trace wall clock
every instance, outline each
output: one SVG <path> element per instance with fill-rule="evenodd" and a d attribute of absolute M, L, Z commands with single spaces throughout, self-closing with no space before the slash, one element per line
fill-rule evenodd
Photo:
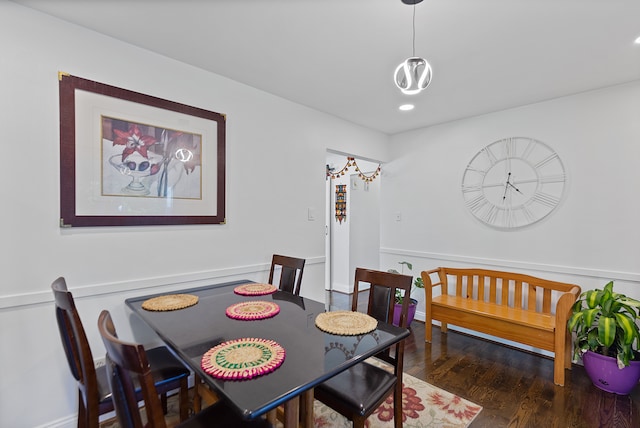
<path fill-rule="evenodd" d="M 552 212 L 559 204 L 564 194 L 566 178 L 564 166 L 560 158 L 554 150 L 543 142 L 531 138 L 513 137 L 493 142 L 482 149 L 473 157 L 465 169 L 462 181 L 462 193 L 466 206 L 475 217 L 487 225 L 502 229 L 519 228 L 537 222 Z"/>

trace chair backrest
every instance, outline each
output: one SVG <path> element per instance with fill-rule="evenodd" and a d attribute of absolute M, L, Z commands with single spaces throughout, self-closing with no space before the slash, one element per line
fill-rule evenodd
<path fill-rule="evenodd" d="M 280 290 L 286 291 L 299 296 L 303 271 L 305 263 L 305 259 L 296 258 L 292 257 L 274 254 L 272 260 L 268 282 L 274 285 L 274 274 L 276 267 L 281 266 L 280 278 L 278 286 Z"/>
<path fill-rule="evenodd" d="M 352 311 L 358 311 L 358 295 L 364 284 L 370 284 L 367 308 L 367 313 L 378 320 L 389 324 L 393 324 L 393 317 L 396 291 L 400 291 L 404 296 L 400 314 L 399 326 L 407 329 L 408 312 L 410 300 L 410 293 L 413 280 L 412 276 L 360 268 L 355 269 L 354 291 L 352 303 Z M 395 345 L 395 353 L 390 353 L 391 347 L 375 356 L 394 365 L 397 374 L 402 373 L 404 345 L 404 339 Z"/>
<path fill-rule="evenodd" d="M 72 295 L 67 288 L 66 282 L 63 277 L 59 277 L 51 285 L 54 296 L 57 321 L 61 338 L 71 373 L 77 381 L 81 398 L 84 402 L 84 409 L 91 409 L 98 404 L 99 396 L 95 365 L 90 347 Z"/>
<path fill-rule="evenodd" d="M 109 312 L 104 309 L 99 316 L 98 323 L 98 328 L 106 349 L 107 376 L 112 395 L 117 418 L 121 428 L 167 428 L 162 407 L 154 382 L 150 367 L 144 347 L 140 344 L 123 342 L 119 340 Z M 141 387 L 143 400 L 148 423 L 143 425 L 139 404 L 136 394 L 133 377 L 137 378 Z"/>

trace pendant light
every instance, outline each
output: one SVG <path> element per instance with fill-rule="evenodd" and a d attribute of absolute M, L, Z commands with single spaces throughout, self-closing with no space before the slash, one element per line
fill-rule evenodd
<path fill-rule="evenodd" d="M 417 94 L 428 87 L 431 82 L 432 76 L 432 70 L 430 65 L 425 58 L 415 56 L 415 5 L 423 0 L 402 0 L 403 4 L 413 5 L 413 55 L 399 64 L 394 73 L 394 80 L 396 85 L 404 94 L 409 95 Z"/>

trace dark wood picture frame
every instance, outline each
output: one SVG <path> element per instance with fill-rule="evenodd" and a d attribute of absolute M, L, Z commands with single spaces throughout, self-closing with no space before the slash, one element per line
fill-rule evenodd
<path fill-rule="evenodd" d="M 127 226 L 156 225 L 222 224 L 226 221 L 225 212 L 225 155 L 226 117 L 222 114 L 93 81 L 59 72 L 60 132 L 60 227 Z M 104 111 L 113 112 L 113 105 L 122 105 L 125 110 L 142 111 L 145 118 L 156 112 L 179 123 L 198 123 L 206 131 L 201 135 L 196 132 L 199 139 L 198 148 L 208 153 L 207 164 L 209 169 L 203 168 L 202 153 L 197 167 L 200 181 L 195 184 L 201 196 L 185 202 L 158 193 L 158 197 L 136 197 L 137 195 L 103 195 L 103 170 L 109 169 L 102 157 L 104 132 L 102 123 L 81 123 L 103 121 L 104 115 L 95 113 L 88 122 L 86 116 L 78 117 L 88 110 L 100 110 L 93 108 L 76 108 L 79 102 L 77 95 L 94 98 L 111 106 Z M 85 126 L 95 133 L 99 128 L 98 138 L 77 138 L 78 126 Z M 89 158 L 92 168 L 77 168 L 83 157 Z M 118 211 L 128 203 L 136 203 L 137 207 L 122 214 Z M 135 128 L 138 122 L 134 119 L 128 122 L 119 121 Z M 89 186 L 95 186 L 96 181 L 100 181 L 100 192 Z M 166 156 L 166 169 L 173 157 Z M 123 150 L 121 157 L 124 164 L 126 154 Z M 100 201 L 100 205 L 92 206 L 94 200 Z M 169 127 L 162 131 L 171 131 L 177 128 Z M 82 186 L 89 187 L 86 191 L 80 190 Z M 156 166 L 155 171 L 148 174 L 155 174 L 160 166 Z M 129 120 L 126 112 L 121 116 Z M 143 146 L 145 158 L 148 151 Z M 175 136 L 183 133 L 174 131 Z M 204 197 L 202 188 L 207 190 Z M 162 185 L 156 183 L 158 190 Z M 78 204 L 84 204 L 80 210 Z M 148 161 L 143 168 L 148 168 Z M 172 211 L 174 205 L 179 206 Z"/>

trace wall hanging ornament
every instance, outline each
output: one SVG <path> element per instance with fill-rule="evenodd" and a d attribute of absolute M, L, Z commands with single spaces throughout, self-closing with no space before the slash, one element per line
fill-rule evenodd
<path fill-rule="evenodd" d="M 346 185 L 336 185 L 335 200 L 335 214 L 336 220 L 340 223 L 346 219 Z"/>
<path fill-rule="evenodd" d="M 328 178 L 335 179 L 344 176 L 351 166 L 355 167 L 355 170 L 358 174 L 359 178 L 366 182 L 370 182 L 374 180 L 380 173 L 381 169 L 381 165 L 379 164 L 374 172 L 369 175 L 364 174 L 360 169 L 356 162 L 354 157 L 347 157 L 347 162 L 343 168 L 336 172 L 327 165 L 326 172 Z"/>

